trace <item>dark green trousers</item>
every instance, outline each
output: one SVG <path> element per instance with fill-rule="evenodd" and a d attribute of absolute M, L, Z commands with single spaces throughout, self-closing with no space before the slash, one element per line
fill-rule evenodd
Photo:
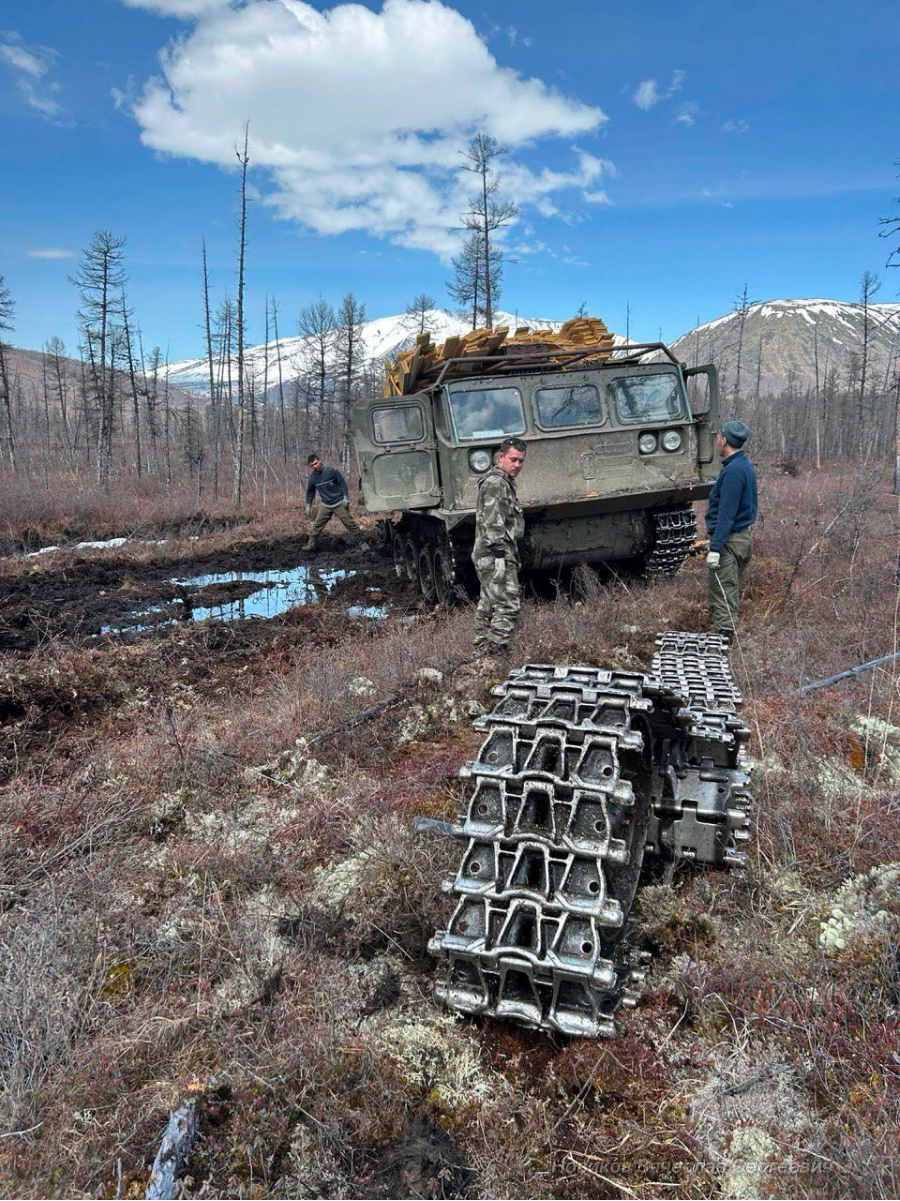
<path fill-rule="evenodd" d="M 709 602 L 712 627 L 718 631 L 733 634 L 736 629 L 739 605 L 739 587 L 741 577 L 752 556 L 752 533 L 749 528 L 729 536 L 722 548 L 719 568 L 709 568 Z"/>

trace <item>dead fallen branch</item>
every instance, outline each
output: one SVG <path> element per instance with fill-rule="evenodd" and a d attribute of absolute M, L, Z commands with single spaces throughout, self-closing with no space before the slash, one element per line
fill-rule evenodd
<path fill-rule="evenodd" d="M 852 677 L 880 665 L 900 659 L 900 651 L 892 654 L 875 659 L 856 666 L 837 674 L 802 686 L 799 690 L 799 695 L 803 696 L 815 690 L 830 686 L 841 681 Z"/>
<path fill-rule="evenodd" d="M 150 1182 L 145 1194 L 146 1199 L 175 1199 L 178 1195 L 177 1180 L 183 1175 L 188 1163 L 193 1146 L 199 1132 L 199 1120 L 196 1101 L 192 1100 L 171 1113 L 161 1144 L 153 1165 Z"/>

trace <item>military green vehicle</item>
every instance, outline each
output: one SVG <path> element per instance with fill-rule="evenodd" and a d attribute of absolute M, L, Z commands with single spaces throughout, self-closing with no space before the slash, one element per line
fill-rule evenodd
<path fill-rule="evenodd" d="M 638 561 L 649 574 L 677 573 L 696 537 L 692 502 L 707 496 L 718 472 L 713 441 L 719 418 L 717 374 L 712 364 L 687 369 L 662 342 L 630 345 L 619 357 L 596 358 L 596 349 L 507 352 L 503 355 L 471 355 L 442 362 L 432 383 L 413 393 L 360 401 L 354 409 L 355 436 L 365 509 L 374 513 L 392 513 L 382 526 L 399 576 L 414 582 L 428 602 L 446 603 L 475 580 L 471 564 L 478 480 L 490 467 L 504 437 L 523 437 L 529 452 L 516 486 L 526 517 L 521 559 L 526 573 L 623 560 Z"/>

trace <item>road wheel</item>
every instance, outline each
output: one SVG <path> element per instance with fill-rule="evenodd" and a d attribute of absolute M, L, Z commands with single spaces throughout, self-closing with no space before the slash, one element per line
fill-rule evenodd
<path fill-rule="evenodd" d="M 412 536 L 407 536 L 403 544 L 403 548 L 405 571 L 405 578 L 411 583 L 418 584 L 418 547 L 416 542 Z"/>
<path fill-rule="evenodd" d="M 436 602 L 441 607 L 449 607 L 455 602 L 456 596 L 451 574 L 451 567 L 446 549 L 439 547 L 432 552 L 432 577 L 434 584 Z"/>
<path fill-rule="evenodd" d="M 392 553 L 394 570 L 398 579 L 402 580 L 406 578 L 406 567 L 404 541 L 402 537 L 398 532 L 394 531 L 391 537 L 391 549 Z"/>
<path fill-rule="evenodd" d="M 418 562 L 418 582 L 424 600 L 428 606 L 434 606 L 437 599 L 433 558 L 431 552 L 426 546 L 419 551 Z"/>

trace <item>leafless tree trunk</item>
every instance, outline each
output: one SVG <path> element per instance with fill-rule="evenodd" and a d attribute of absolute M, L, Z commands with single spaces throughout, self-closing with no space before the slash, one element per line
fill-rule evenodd
<path fill-rule="evenodd" d="M 123 248 L 126 240 L 103 230 L 95 231 L 88 248 L 83 253 L 79 269 L 72 281 L 78 289 L 82 303 L 79 312 L 79 320 L 89 345 L 96 339 L 99 352 L 99 363 L 94 363 L 98 392 L 99 423 L 98 438 L 97 483 L 108 491 L 112 448 L 114 404 L 114 374 L 106 369 L 109 345 L 112 297 L 122 291 L 125 283 Z"/>
<path fill-rule="evenodd" d="M 244 142 L 243 151 L 235 150 L 241 166 L 241 215 L 240 219 L 237 314 L 238 427 L 233 482 L 233 502 L 236 508 L 241 505 L 242 492 L 244 436 L 244 319 L 243 314 L 246 235 L 247 168 L 249 161 L 249 120 L 244 126 Z"/>
<path fill-rule="evenodd" d="M 0 384 L 3 399 L 7 453 L 13 470 L 16 471 L 16 444 L 13 425 L 11 397 L 5 344 L 3 338 L 3 334 L 12 330 L 12 320 L 15 309 L 15 303 L 2 275 L 0 275 Z"/>
<path fill-rule="evenodd" d="M 877 276 L 867 270 L 863 275 L 860 282 L 860 303 L 863 308 L 863 322 L 857 410 L 860 454 L 866 454 L 868 450 L 867 439 L 866 405 L 865 404 L 871 331 L 870 306 L 872 299 L 881 286 L 880 281 Z"/>
<path fill-rule="evenodd" d="M 274 295 L 272 301 L 272 313 L 278 374 L 278 387 L 282 448 L 282 466 L 286 486 L 288 469 L 287 432 L 282 361 L 277 319 L 277 305 Z"/>
<path fill-rule="evenodd" d="M 214 375 L 214 362 L 209 300 L 209 281 L 205 237 L 202 242 L 203 287 L 204 305 L 204 320 L 209 380 L 210 403 L 212 412 L 213 438 L 213 499 L 217 504 L 219 496 L 220 428 L 221 408 L 221 395 L 217 390 Z"/>
<path fill-rule="evenodd" d="M 436 301 L 432 296 L 420 292 L 407 306 L 405 312 L 405 322 L 417 335 L 421 335 L 430 329 L 431 325 L 429 314 L 435 307 Z"/>
<path fill-rule="evenodd" d="M 493 310 L 494 298 L 492 277 L 494 264 L 491 255 L 491 233 L 516 219 L 518 210 L 514 202 L 501 202 L 496 199 L 500 181 L 494 173 L 494 161 L 507 153 L 508 149 L 491 136 L 480 133 L 473 138 L 464 154 L 463 168 L 478 176 L 480 184 L 479 191 L 471 198 L 469 210 L 463 217 L 464 228 L 477 232 L 482 242 L 482 269 L 484 285 L 484 298 L 485 322 L 488 329 L 493 329 Z"/>
<path fill-rule="evenodd" d="M 348 293 L 343 299 L 337 318 L 337 342 L 338 356 L 337 369 L 340 375 L 341 387 L 341 430 L 339 451 L 341 466 L 345 472 L 349 471 L 352 440 L 352 409 L 355 385 L 359 374 L 362 351 L 362 332 L 365 319 L 365 306 L 357 301 L 353 293 Z M 431 300 L 428 296 L 418 300 Z"/>

